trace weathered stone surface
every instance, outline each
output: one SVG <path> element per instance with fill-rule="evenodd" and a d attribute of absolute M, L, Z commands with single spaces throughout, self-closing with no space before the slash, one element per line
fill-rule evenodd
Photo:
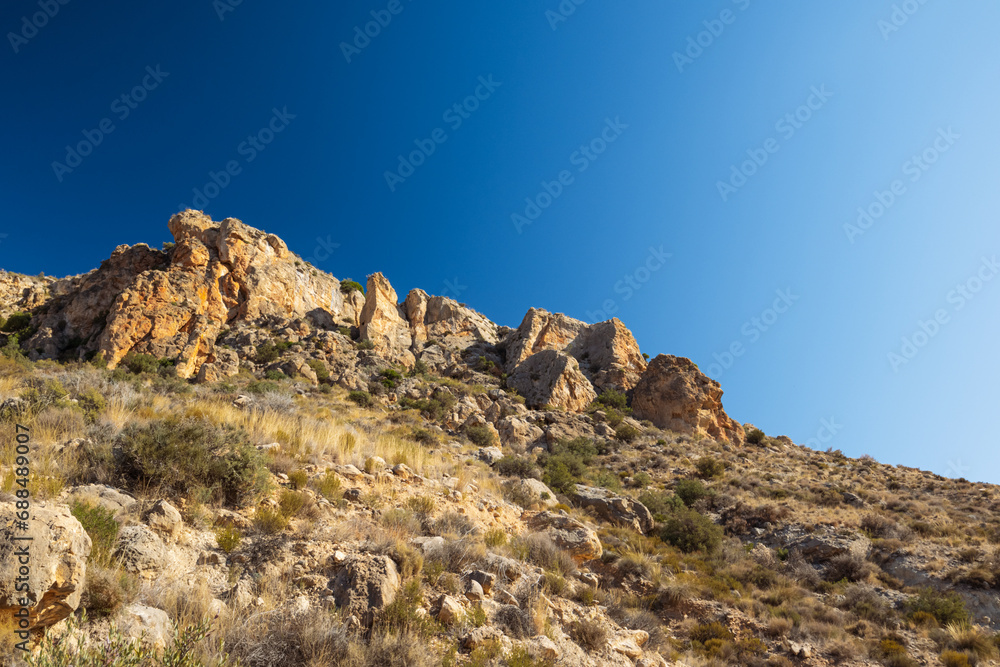
<path fill-rule="evenodd" d="M 410 329 L 411 338 L 414 345 L 422 346 L 427 340 L 437 340 L 447 348 L 456 348 L 463 350 L 476 343 L 483 342 L 493 344 L 498 343 L 497 326 L 481 314 L 447 297 L 430 296 L 422 290 L 415 289 L 408 294 L 403 307 Z"/>
<path fill-rule="evenodd" d="M 553 663 L 560 658 L 561 652 L 555 643 L 550 639 L 544 635 L 538 635 L 528 642 L 528 650 L 531 655 L 545 662 Z"/>
<path fill-rule="evenodd" d="M 502 444 L 516 451 L 523 451 L 531 444 L 535 442 L 544 435 L 543 429 L 521 418 L 510 416 L 501 419 L 496 427 Z"/>
<path fill-rule="evenodd" d="M 65 503 L 78 502 L 99 506 L 117 515 L 127 510 L 136 502 L 135 498 L 109 486 L 93 484 L 94 485 L 84 485 L 70 488 L 65 493 Z"/>
<path fill-rule="evenodd" d="M 464 614 L 463 608 L 458 600 L 448 595 L 442 595 L 438 601 L 439 611 L 436 618 L 444 625 L 449 626 L 456 624 L 461 620 Z"/>
<path fill-rule="evenodd" d="M 588 326 L 583 322 L 560 314 L 553 314 L 541 309 L 532 308 L 528 311 L 517 330 L 511 334 L 505 342 L 507 353 L 506 373 L 512 374 L 519 365 L 530 357 L 542 351 L 562 351 L 569 347 Z"/>
<path fill-rule="evenodd" d="M 412 341 L 409 325 L 399 304 L 397 294 L 383 274 L 375 273 L 368 277 L 365 304 L 360 317 L 360 334 L 362 339 L 371 342 L 378 353 L 391 361 L 404 364 L 409 367 L 413 365 L 415 358 L 409 349 Z"/>
<path fill-rule="evenodd" d="M 616 495 L 604 489 L 577 484 L 572 499 L 578 505 L 592 509 L 601 518 L 613 524 L 627 527 L 644 534 L 648 533 L 654 528 L 654 521 L 651 513 L 644 505 L 630 498 Z"/>
<path fill-rule="evenodd" d="M 501 449 L 497 447 L 485 447 L 479 449 L 477 452 L 477 458 L 489 465 L 491 465 L 504 458 L 504 455 Z"/>
<path fill-rule="evenodd" d="M 119 628 L 125 636 L 140 642 L 144 645 L 157 651 L 162 651 L 173 636 L 173 626 L 166 612 L 156 608 L 138 604 L 131 604 L 120 612 L 118 620 Z"/>
<path fill-rule="evenodd" d="M 116 542 L 116 548 L 113 556 L 121 560 L 123 568 L 130 572 L 147 576 L 151 576 L 160 570 L 164 562 L 165 550 L 162 540 L 146 526 L 140 525 L 133 525 L 122 528 Z"/>
<path fill-rule="evenodd" d="M 514 494 L 523 496 L 532 502 L 546 508 L 551 508 L 559 503 L 554 492 L 541 481 L 533 478 L 525 478 L 521 479 L 515 478 L 504 482 L 505 486 L 510 485 L 511 489 Z"/>
<path fill-rule="evenodd" d="M 76 341 L 88 341 L 79 348 L 79 354 L 100 350 L 112 369 L 131 351 L 175 360 L 177 374 L 184 379 L 199 376 L 201 365 L 209 363 L 214 366 L 205 372 L 204 381 L 227 376 L 232 370 L 232 357 L 215 347 L 215 340 L 222 328 L 236 321 L 249 322 L 268 316 L 295 318 L 319 310 L 335 320 L 354 317 L 354 305 L 345 301 L 337 279 L 301 264 L 278 237 L 250 227 L 231 217 L 218 224 L 201 212 L 188 210 L 172 217 L 169 226 L 176 244 L 171 252 L 155 250 L 143 244 L 119 247 L 100 268 L 68 281 L 61 296 L 53 298 L 37 323 L 38 329 L 28 344 L 34 356 L 56 357 Z"/>
<path fill-rule="evenodd" d="M 721 399 L 723 393 L 719 383 L 703 374 L 693 362 L 686 358 L 660 354 L 652 361 L 634 390 L 632 408 L 637 418 L 650 420 L 658 427 L 681 433 L 700 434 L 719 440 L 740 444 L 744 443 L 745 435 L 742 425 L 728 416 L 723 409 Z"/>
<path fill-rule="evenodd" d="M 470 601 L 477 602 L 482 600 L 484 596 L 484 591 L 481 584 L 478 581 L 470 579 L 467 583 L 465 594 Z"/>
<path fill-rule="evenodd" d="M 173 537 L 182 526 L 183 521 L 179 511 L 170 503 L 166 500 L 161 499 L 155 503 L 151 509 L 145 514 L 145 520 L 148 526 L 162 536 L 166 536 Z"/>
<path fill-rule="evenodd" d="M 400 586 L 400 578 L 395 564 L 389 556 L 379 555 L 361 554 L 346 563 L 337 575 L 332 585 L 333 592 L 337 606 L 349 614 L 355 615 L 366 624 L 371 624 L 375 612 L 393 602 Z"/>
<path fill-rule="evenodd" d="M 30 600 L 30 629 L 43 629 L 64 619 L 78 608 L 83 589 L 87 561 L 92 549 L 91 540 L 78 521 L 71 514 L 68 507 L 33 502 L 27 532 L 18 528 L 15 503 L 0 503 L 0 625 L 7 627 L 14 625 L 13 614 L 19 609 L 22 597 Z M 16 591 L 19 563 L 18 551 L 27 544 L 30 571 L 27 591 Z M 20 541 L 17 537 L 32 537 L 30 542 Z"/>
<path fill-rule="evenodd" d="M 496 580 L 496 574 L 491 573 L 480 570 L 476 570 L 468 574 L 469 579 L 478 583 L 481 587 L 484 594 L 489 595 Z"/>
<path fill-rule="evenodd" d="M 239 373 L 239 357 L 236 351 L 214 346 L 212 352 L 208 354 L 198 372 L 197 379 L 198 383 L 213 382 L 218 382 Z"/>
<path fill-rule="evenodd" d="M 528 407 L 539 408 L 549 405 L 575 412 L 583 411 L 597 396 L 591 384 L 580 370 L 578 362 L 572 356 L 553 350 L 546 350 L 533 355 L 518 365 L 508 380 L 508 386 L 517 390 L 525 399 Z"/>
<path fill-rule="evenodd" d="M 598 558 L 602 555 L 603 549 L 596 532 L 581 522 L 566 515 L 546 511 L 527 517 L 528 526 L 536 531 L 543 532 L 549 536 L 557 546 L 570 553 L 578 563 Z"/>

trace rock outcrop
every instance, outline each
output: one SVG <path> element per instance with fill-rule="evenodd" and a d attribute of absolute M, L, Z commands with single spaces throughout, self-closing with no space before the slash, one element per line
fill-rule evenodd
<path fill-rule="evenodd" d="M 654 521 L 651 513 L 644 505 L 630 498 L 616 495 L 604 489 L 576 484 L 576 491 L 572 496 L 574 503 L 580 506 L 593 510 L 596 515 L 604 520 L 619 526 L 625 526 L 643 534 L 649 533 L 654 528 Z"/>
<path fill-rule="evenodd" d="M 579 364 L 573 357 L 555 350 L 545 350 L 532 355 L 518 365 L 508 380 L 508 386 L 518 391 L 526 400 L 527 405 L 532 408 L 540 408 L 546 405 L 565 409 L 574 412 L 581 412 L 598 396 L 590 383 L 580 370 Z"/>
<path fill-rule="evenodd" d="M 252 228 L 231 217 L 218 224 L 202 213 L 189 210 L 172 217 L 168 225 L 176 243 L 170 251 L 155 250 L 144 244 L 118 247 L 101 267 L 71 280 L 62 293 L 38 309 L 37 331 L 27 344 L 35 357 L 53 358 L 69 352 L 79 355 L 100 351 L 113 369 L 130 351 L 175 360 L 178 377 L 195 378 L 205 363 L 213 364 L 208 379 L 234 373 L 237 368 L 231 356 L 216 350 L 215 341 L 222 329 L 236 322 L 252 322 L 265 316 L 302 317 L 317 310 L 326 313 L 329 321 L 356 320 L 356 302 L 344 297 L 336 278 L 312 269 L 296 258 L 277 236 Z"/>
<path fill-rule="evenodd" d="M 29 630 L 40 631 L 68 617 L 79 605 L 83 590 L 87 561 L 92 549 L 91 539 L 67 507 L 33 503 L 26 531 L 19 528 L 15 503 L 0 503 L 0 626 L 15 627 L 14 615 L 26 600 L 29 611 Z M 26 591 L 17 591 L 17 579 L 20 566 L 25 564 L 29 571 Z M 27 556 L 18 555 L 27 548 Z"/>
<path fill-rule="evenodd" d="M 332 583 L 333 594 L 337 605 L 347 615 L 353 615 L 367 625 L 371 624 L 375 612 L 392 603 L 400 587 L 400 577 L 396 566 L 392 559 L 384 555 L 358 555 L 342 568 Z"/>
<path fill-rule="evenodd" d="M 723 392 L 719 383 L 703 374 L 690 359 L 668 355 L 659 355 L 651 363 L 634 390 L 632 406 L 636 418 L 650 420 L 658 427 L 686 434 L 697 434 L 741 445 L 746 438 L 742 425 L 728 416 L 723 409 L 721 399 Z"/>
<path fill-rule="evenodd" d="M 387 279 L 379 272 L 368 277 L 366 292 L 366 300 L 360 318 L 360 334 L 362 339 L 371 342 L 378 353 L 389 360 L 408 366 L 413 366 L 415 359 L 410 349 L 412 338 L 404 309 L 399 305 L 397 294 Z"/>
<path fill-rule="evenodd" d="M 603 548 L 596 532 L 585 524 L 567 515 L 548 511 L 544 511 L 527 517 L 527 524 L 533 530 L 546 534 L 556 545 L 569 553 L 579 563 L 600 558 L 603 552 Z"/>

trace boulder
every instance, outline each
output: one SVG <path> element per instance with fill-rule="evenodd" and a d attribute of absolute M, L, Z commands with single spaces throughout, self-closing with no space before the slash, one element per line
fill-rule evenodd
<path fill-rule="evenodd" d="M 541 481 L 533 478 L 527 478 L 519 479 L 515 478 L 507 481 L 504 486 L 511 486 L 512 496 L 521 496 L 528 500 L 532 504 L 537 504 L 547 508 L 552 508 L 559 503 L 555 493 Z"/>
<path fill-rule="evenodd" d="M 554 663 L 561 657 L 561 652 L 556 644 L 551 639 L 544 635 L 538 635 L 530 640 L 527 644 L 527 649 L 529 653 L 536 658 L 546 663 Z"/>
<path fill-rule="evenodd" d="M 646 507 L 637 501 L 627 497 L 616 495 L 604 489 L 576 484 L 576 491 L 572 496 L 573 501 L 580 506 L 592 509 L 598 517 L 613 524 L 630 528 L 642 534 L 648 534 L 654 527 L 654 521 L 651 513 Z"/>
<path fill-rule="evenodd" d="M 68 507 L 33 502 L 26 530 L 22 530 L 16 517 L 17 509 L 14 503 L 0 503 L 0 626 L 9 627 L 16 625 L 13 614 L 20 610 L 22 600 L 26 601 L 30 615 L 29 630 L 42 630 L 66 618 L 77 609 L 82 595 L 87 561 L 92 549 L 91 540 L 79 522 L 71 514 Z M 30 558 L 27 591 L 17 591 L 17 580 L 21 557 Z M 32 540 L 17 539 L 27 537 Z M 23 556 L 25 548 L 29 552 Z"/>
<path fill-rule="evenodd" d="M 556 545 L 571 554 L 577 563 L 600 558 L 603 552 L 602 546 L 596 531 L 577 520 L 567 515 L 545 511 L 527 517 L 528 526 L 533 530 L 546 533 Z"/>
<path fill-rule="evenodd" d="M 484 595 L 489 595 L 496 580 L 496 574 L 491 573 L 480 570 L 476 570 L 468 574 L 468 579 L 477 583 L 480 585 Z"/>
<path fill-rule="evenodd" d="M 118 622 L 119 629 L 126 636 L 136 641 L 140 641 L 143 645 L 156 651 L 162 651 L 173 638 L 173 626 L 166 612 L 156 608 L 138 604 L 131 604 L 120 612 Z"/>
<path fill-rule="evenodd" d="M 495 447 L 488 447 L 480 448 L 477 453 L 477 458 L 490 466 L 504 458 L 504 454 L 500 448 L 493 446 Z"/>
<path fill-rule="evenodd" d="M 526 420 L 512 416 L 501 418 L 497 426 L 500 440 L 503 445 L 516 451 L 523 451 L 530 445 L 542 437 L 544 433 L 542 429 Z"/>
<path fill-rule="evenodd" d="M 515 389 L 524 397 L 529 407 L 538 408 L 548 405 L 574 412 L 581 412 L 598 396 L 590 383 L 580 370 L 578 362 L 572 357 L 564 353 L 553 350 L 546 350 L 531 356 L 519 364 L 507 382 L 508 387 Z"/>
<path fill-rule="evenodd" d="M 71 504 L 75 502 L 85 503 L 102 507 L 117 516 L 125 512 L 135 504 L 136 499 L 130 495 L 108 486 L 93 484 L 73 487 L 66 491 L 66 500 Z"/>
<path fill-rule="evenodd" d="M 218 382 L 238 374 L 239 370 L 239 357 L 237 351 L 214 346 L 212 350 L 206 357 L 198 372 L 197 382 L 201 383 Z"/>
<path fill-rule="evenodd" d="M 166 500 L 161 499 L 155 503 L 151 509 L 146 513 L 144 519 L 149 527 L 164 537 L 173 537 L 183 525 L 183 521 L 179 511 L 170 503 Z"/>
<path fill-rule="evenodd" d="M 681 433 L 702 435 L 739 445 L 744 442 L 745 434 L 742 425 L 728 416 L 723 409 L 721 399 L 723 393 L 720 384 L 703 374 L 690 359 L 668 355 L 659 355 L 651 362 L 634 389 L 632 408 L 637 418 L 650 420 L 658 427 Z"/>
<path fill-rule="evenodd" d="M 393 602 L 400 587 L 400 577 L 395 564 L 392 559 L 385 555 L 361 554 L 347 562 L 337 575 L 332 584 L 333 593 L 337 606 L 344 611 L 345 615 L 354 615 L 370 626 L 376 612 Z"/>
<path fill-rule="evenodd" d="M 145 576 L 153 576 L 159 571 L 163 564 L 166 551 L 163 543 L 159 536 L 143 525 L 131 525 L 121 529 L 118 536 L 113 557 L 120 559 L 123 569 L 133 573 Z"/>
<path fill-rule="evenodd" d="M 458 600 L 447 595 L 442 595 L 438 601 L 439 611 L 436 618 L 443 624 L 447 626 L 454 625 L 460 621 L 464 614 L 464 610 Z"/>
<path fill-rule="evenodd" d="M 466 597 L 473 602 L 481 602 L 484 596 L 484 591 L 482 586 L 478 581 L 470 579 L 467 583 L 465 593 Z"/>

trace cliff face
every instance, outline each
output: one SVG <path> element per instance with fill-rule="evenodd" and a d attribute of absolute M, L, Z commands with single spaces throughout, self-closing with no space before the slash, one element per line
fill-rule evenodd
<path fill-rule="evenodd" d="M 640 396 L 641 416 L 674 429 L 742 443 L 742 428 L 722 411 L 721 389 L 691 363 L 658 365 L 652 375 L 633 335 L 618 318 L 595 324 L 531 308 L 517 329 L 503 328 L 461 303 L 414 289 L 402 301 L 384 274 L 370 275 L 365 293 L 342 289 L 340 281 L 298 259 L 281 239 L 230 217 L 217 223 L 201 212 L 187 210 L 169 219 L 174 247 L 159 251 L 144 244 L 118 247 L 100 267 L 84 275 L 53 283 L 8 274 L 0 282 L 0 295 L 8 308 L 34 310 L 33 334 L 25 346 L 33 358 L 80 358 L 100 352 L 113 369 L 131 352 L 173 360 L 178 377 L 215 380 L 235 374 L 241 365 L 259 366 L 268 362 L 255 355 L 260 341 L 253 327 L 274 326 L 307 338 L 326 333 L 325 343 L 312 352 L 312 359 L 332 369 L 344 387 L 365 387 L 367 369 L 393 365 L 412 370 L 418 361 L 439 373 L 457 377 L 490 371 L 520 393 L 532 408 L 547 406 L 578 413 L 584 411 L 600 393 L 611 390 Z M 314 380 L 306 356 L 297 356 L 281 365 Z M 358 354 L 350 340 L 362 341 L 371 352 Z"/>

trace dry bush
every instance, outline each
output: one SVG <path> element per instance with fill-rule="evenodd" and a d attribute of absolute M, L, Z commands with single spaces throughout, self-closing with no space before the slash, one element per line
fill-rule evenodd
<path fill-rule="evenodd" d="M 87 568 L 85 575 L 84 589 L 80 606 L 96 617 L 112 615 L 135 598 L 138 590 L 138 583 L 131 575 L 115 567 L 106 567 L 93 561 Z"/>
<path fill-rule="evenodd" d="M 546 535 L 542 533 L 520 535 L 511 542 L 511 549 L 521 560 L 525 560 L 546 570 L 568 576 L 576 573 L 577 569 L 575 561 L 570 554 L 560 548 Z"/>
<path fill-rule="evenodd" d="M 599 622 L 583 619 L 572 624 L 569 629 L 569 634 L 574 641 L 583 648 L 589 651 L 594 652 L 603 649 L 607 642 L 608 636 L 607 630 Z"/>

